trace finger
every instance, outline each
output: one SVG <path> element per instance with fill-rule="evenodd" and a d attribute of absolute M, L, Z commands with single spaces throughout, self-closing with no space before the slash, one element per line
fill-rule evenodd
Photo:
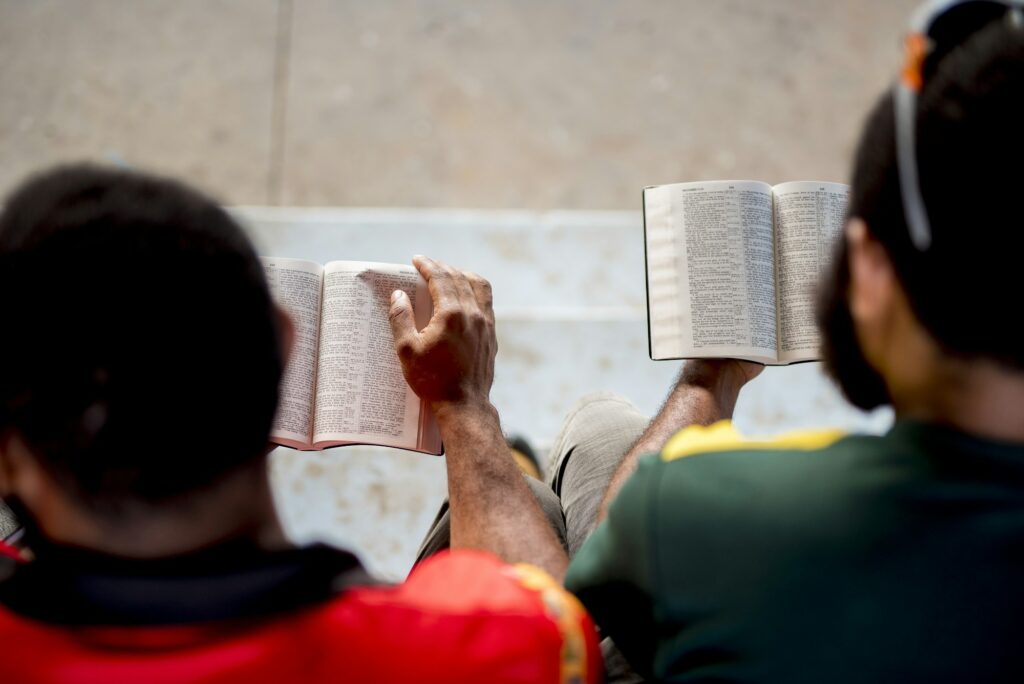
<path fill-rule="evenodd" d="M 393 335 L 395 348 L 399 358 L 404 360 L 415 353 L 419 336 L 415 323 L 412 305 L 406 293 L 401 290 L 397 290 L 393 293 L 389 313 L 389 319 Z"/>
<path fill-rule="evenodd" d="M 478 306 L 492 322 L 494 321 L 493 304 L 493 295 L 490 283 L 484 278 L 473 272 L 466 272 L 465 275 L 471 286 Z"/>
<path fill-rule="evenodd" d="M 457 307 L 459 299 L 458 291 L 453 281 L 451 269 L 442 263 L 421 255 L 416 255 L 413 260 L 414 265 L 427 283 L 432 300 L 435 314 L 442 309 Z"/>
<path fill-rule="evenodd" d="M 458 292 L 460 301 L 460 306 L 464 312 L 469 313 L 479 308 L 474 289 L 468 274 L 453 268 L 452 271 L 452 277 Z"/>
<path fill-rule="evenodd" d="M 442 313 L 440 320 L 455 324 L 459 326 L 464 325 L 467 320 L 466 316 L 476 310 L 476 304 L 472 289 L 461 271 L 443 262 L 433 261 L 436 268 L 434 278 L 442 283 L 446 294 L 451 296 L 441 306 L 434 309 Z"/>

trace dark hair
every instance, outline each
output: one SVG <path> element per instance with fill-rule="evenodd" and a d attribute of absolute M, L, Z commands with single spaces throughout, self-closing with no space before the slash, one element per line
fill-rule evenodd
<path fill-rule="evenodd" d="M 1024 245 L 1024 215 L 1021 202 L 1024 186 L 1024 32 L 1000 21 L 983 29 L 935 63 L 926 64 L 925 87 L 919 99 L 917 143 L 921 187 L 933 235 L 933 246 L 923 254 L 912 246 L 903 212 L 895 151 L 892 95 L 885 94 L 869 116 L 857 153 L 851 191 L 850 215 L 862 218 L 892 258 L 899 279 L 920 322 L 946 352 L 957 357 L 990 359 L 1024 371 L 1024 345 L 1017 334 L 1016 300 L 1021 291 Z"/>
<path fill-rule="evenodd" d="M 16 429 L 59 482 L 97 511 L 116 512 L 126 502 L 160 502 L 197 490 L 246 465 L 262 461 L 276 406 L 282 359 L 277 321 L 262 267 L 248 239 L 232 218 L 210 199 L 180 183 L 146 174 L 84 165 L 59 167 L 30 179 L 7 199 L 0 222 L 0 430 Z"/>

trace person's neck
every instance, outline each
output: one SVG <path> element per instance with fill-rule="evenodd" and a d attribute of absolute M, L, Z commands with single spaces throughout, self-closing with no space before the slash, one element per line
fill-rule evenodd
<path fill-rule="evenodd" d="M 173 501 L 164 506 L 145 504 L 127 504 L 117 517 L 76 510 L 39 520 L 40 532 L 52 543 L 83 548 L 99 553 L 134 559 L 156 559 L 191 553 L 234 540 L 247 539 L 260 549 L 275 550 L 291 547 L 276 515 L 268 481 L 265 473 L 247 473 L 233 476 L 230 481 L 220 483 L 180 501 Z"/>
<path fill-rule="evenodd" d="M 987 361 L 957 361 L 938 363 L 908 382 L 901 390 L 893 390 L 893 403 L 897 418 L 908 418 L 943 424 L 976 436 L 997 441 L 1024 443 L 1024 373 Z"/>

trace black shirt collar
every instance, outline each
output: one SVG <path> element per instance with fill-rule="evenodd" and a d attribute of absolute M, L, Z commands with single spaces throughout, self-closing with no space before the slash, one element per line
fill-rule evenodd
<path fill-rule="evenodd" d="M 273 551 L 262 550 L 249 541 L 234 541 L 191 554 L 156 560 L 127 559 L 60 545 L 33 543 L 34 562 L 19 564 L 12 561 L 0 565 L 0 605 L 31 619 L 66 625 L 175 625 L 254 618 L 287 612 L 323 601 L 350 586 L 374 583 L 353 553 L 322 545 Z"/>

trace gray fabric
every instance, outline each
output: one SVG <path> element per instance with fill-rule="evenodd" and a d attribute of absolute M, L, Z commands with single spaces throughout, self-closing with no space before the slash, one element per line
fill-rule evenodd
<path fill-rule="evenodd" d="M 605 684 L 643 684 L 644 680 L 630 666 L 611 638 L 607 637 L 601 640 L 600 645 L 605 667 Z"/>
<path fill-rule="evenodd" d="M 649 419 L 640 413 L 627 399 L 613 393 L 604 392 L 586 395 L 571 409 L 552 448 L 546 478 L 549 484 L 561 501 L 567 532 L 569 556 L 573 557 L 595 526 L 599 506 L 612 476 L 626 454 L 647 427 Z"/>
<path fill-rule="evenodd" d="M 446 498 L 417 553 L 416 564 L 434 554 L 450 547 L 450 513 L 448 501 Z M 526 481 L 549 521 L 563 547 L 566 547 L 566 531 L 560 502 L 548 486 L 534 478 L 523 475 Z"/>
<path fill-rule="evenodd" d="M 647 427 L 649 419 L 639 412 L 630 401 L 613 393 L 601 392 L 585 396 L 575 404 L 566 417 L 550 453 L 546 479 L 561 501 L 565 519 L 570 560 L 596 526 L 598 508 L 612 476 L 629 450 Z M 603 638 L 600 645 L 605 665 L 607 684 L 636 684 L 644 682 L 633 670 L 610 638 Z"/>
<path fill-rule="evenodd" d="M 18 529 L 18 524 L 16 519 L 10 509 L 0 501 L 0 540 L 5 539 Z"/>

